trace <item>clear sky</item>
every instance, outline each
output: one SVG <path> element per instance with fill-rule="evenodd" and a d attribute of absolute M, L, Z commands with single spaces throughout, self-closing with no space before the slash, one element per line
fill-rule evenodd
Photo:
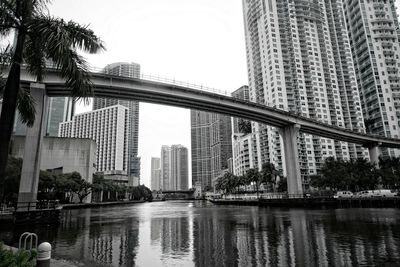
<path fill-rule="evenodd" d="M 53 0 L 48 10 L 52 15 L 75 21 L 81 24 L 89 26 L 105 43 L 107 51 L 96 55 L 86 55 L 87 60 L 92 66 L 101 68 L 110 63 L 117 62 L 134 62 L 141 65 L 142 73 L 149 74 L 212 87 L 230 92 L 247 83 L 247 73 L 242 4 L 240 0 L 113 0 Z M 161 145 L 182 144 L 190 149 L 190 110 L 144 103 L 140 103 L 139 132 L 139 155 L 142 159 L 141 168 L 141 183 L 150 186 L 150 160 L 152 156 L 160 157 Z"/>

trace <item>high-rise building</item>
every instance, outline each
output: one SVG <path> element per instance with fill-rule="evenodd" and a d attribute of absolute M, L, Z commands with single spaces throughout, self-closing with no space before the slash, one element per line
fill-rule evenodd
<path fill-rule="evenodd" d="M 191 110 L 191 136 L 192 170 L 192 183 L 193 185 L 201 183 L 202 189 L 207 190 L 211 189 L 212 184 L 212 180 L 221 175 L 222 171 L 228 168 L 228 159 L 232 157 L 231 128 L 231 118 L 227 116 L 218 114 L 201 111 Z"/>
<path fill-rule="evenodd" d="M 395 138 L 399 138 L 400 134 L 400 80 L 399 76 L 400 58 L 400 35 L 399 24 L 394 0 L 354 1 L 344 0 L 344 15 L 350 39 L 350 43 L 347 47 L 347 49 L 351 48 L 354 62 L 358 88 L 360 93 L 363 113 L 365 121 L 365 125 L 367 133 Z M 400 156 L 400 149 L 385 149 L 382 151 L 384 156 Z"/>
<path fill-rule="evenodd" d="M 119 104 L 124 106 L 129 109 L 129 120 L 128 143 L 128 176 L 140 178 L 140 157 L 138 157 L 139 114 L 139 102 L 135 101 L 124 100 L 108 98 L 94 98 L 93 103 L 93 109 L 95 110 L 114 105 Z M 140 78 L 140 65 L 135 63 L 119 62 L 107 65 L 104 69 L 104 72 L 107 74 L 115 75 L 133 78 Z"/>
<path fill-rule="evenodd" d="M 291 112 L 327 123 L 355 131 L 364 132 L 364 124 L 353 61 L 350 49 L 350 44 L 345 21 L 342 2 L 334 0 L 297 1 L 291 0 L 274 1 L 258 0 L 243 0 L 250 97 L 251 101 Z M 347 159 L 367 156 L 365 149 L 356 145 L 301 133 L 301 128 L 298 138 L 298 147 L 300 162 L 300 170 L 303 178 L 318 172 L 325 158 L 331 156 L 343 159 Z M 270 162 L 276 165 L 278 169 L 284 170 L 283 150 L 281 146 L 281 138 L 276 128 L 253 123 L 252 132 L 256 134 L 256 162 L 259 169 L 264 162 Z"/>
<path fill-rule="evenodd" d="M 69 97 L 49 97 L 48 101 L 47 124 L 46 131 L 46 135 L 56 137 L 58 136 L 59 126 L 60 123 L 65 122 L 71 120 L 74 113 L 74 105 L 73 98 Z M 13 134 L 16 135 L 26 135 L 26 125 L 21 121 L 20 116 L 18 111 L 15 118 Z"/>
<path fill-rule="evenodd" d="M 187 148 L 181 145 L 173 145 L 171 146 L 162 146 L 161 151 L 161 180 L 163 184 L 162 189 L 165 190 L 188 190 L 188 152 Z"/>
<path fill-rule="evenodd" d="M 200 183 L 204 191 L 211 186 L 211 160 L 210 129 L 210 118 L 209 113 L 201 111 L 191 110 L 191 148 L 192 180 L 193 185 Z"/>
<path fill-rule="evenodd" d="M 257 168 L 256 161 L 256 156 L 257 154 L 255 150 L 256 144 L 256 134 L 251 132 L 251 122 L 240 118 L 232 118 L 232 159 L 233 163 L 232 166 L 234 175 L 244 175 L 248 169 L 253 168 Z M 248 86 L 243 86 L 231 93 L 232 97 L 247 101 L 249 101 L 249 90 Z"/>
<path fill-rule="evenodd" d="M 188 190 L 188 182 L 189 177 L 188 172 L 188 149 L 181 145 L 171 145 L 171 159 L 170 176 L 170 180 L 169 184 L 171 190 Z"/>
<path fill-rule="evenodd" d="M 161 176 L 161 171 L 160 166 L 161 168 L 160 162 L 160 158 L 154 157 L 152 157 L 151 160 L 151 189 L 154 190 L 158 190 L 162 189 Z"/>
<path fill-rule="evenodd" d="M 171 158 L 171 148 L 168 146 L 163 145 L 161 149 L 161 155 L 160 159 L 161 169 L 161 183 L 160 181 L 163 190 L 169 190 L 170 188 L 170 182 L 169 184 L 170 178 Z"/>
<path fill-rule="evenodd" d="M 96 167 L 98 172 L 111 173 L 118 171 L 119 173 L 127 175 L 128 151 L 128 135 L 129 121 L 128 108 L 121 105 L 116 105 L 80 114 L 73 116 L 72 120 L 68 122 L 60 123 L 59 136 L 62 137 L 88 138 L 96 141 L 97 147 L 97 154 Z"/>

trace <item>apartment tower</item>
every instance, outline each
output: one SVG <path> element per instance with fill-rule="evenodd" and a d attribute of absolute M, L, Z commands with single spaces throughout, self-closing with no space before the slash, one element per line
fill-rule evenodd
<path fill-rule="evenodd" d="M 243 0 L 250 101 L 259 103 L 287 111 L 323 122 L 355 131 L 364 132 L 364 123 L 354 66 L 350 48 L 350 43 L 346 26 L 342 1 L 332 0 L 309 0 L 305 1 L 289 0 Z M 301 133 L 301 128 L 298 137 L 298 147 L 301 174 L 306 184 L 306 177 L 317 173 L 326 157 L 334 157 L 347 160 L 351 158 L 364 157 L 368 155 L 364 148 L 356 145 Z M 251 131 L 256 134 L 256 152 L 255 162 L 259 169 L 264 162 L 271 162 L 279 169 L 284 170 L 283 150 L 278 129 L 253 122 Z"/>
<path fill-rule="evenodd" d="M 129 109 L 129 121 L 128 144 L 128 176 L 133 177 L 137 177 L 139 180 L 140 174 L 140 157 L 138 157 L 138 151 L 139 107 L 139 102 L 135 101 L 107 98 L 94 98 L 93 103 L 93 109 L 95 110 L 114 105 L 119 104 L 124 106 Z M 104 69 L 105 74 L 134 78 L 140 78 L 140 65 L 135 63 L 119 62 L 107 65 Z"/>
<path fill-rule="evenodd" d="M 162 189 L 161 182 L 161 175 L 160 162 L 160 158 L 154 157 L 152 157 L 151 160 L 151 189 L 154 190 L 158 190 Z"/>
<path fill-rule="evenodd" d="M 191 110 L 191 142 L 192 164 L 192 185 L 201 184 L 203 190 L 210 190 L 212 186 L 212 181 L 222 174 L 223 170 L 228 169 L 228 159 L 232 157 L 231 128 L 231 118 L 228 116 L 196 110 Z"/>
<path fill-rule="evenodd" d="M 80 138 L 86 138 L 94 140 L 97 145 L 97 153 L 96 168 L 98 172 L 111 173 L 116 171 L 126 176 L 128 168 L 128 139 L 129 119 L 128 108 L 121 105 L 116 105 L 76 115 L 69 121 L 60 124 L 59 135 L 61 137 Z"/>
<path fill-rule="evenodd" d="M 161 158 L 160 162 L 161 168 L 161 172 L 162 190 L 188 190 L 188 152 L 187 148 L 181 145 L 173 145 L 171 146 L 162 146 L 161 151 Z"/>
<path fill-rule="evenodd" d="M 248 169 L 253 168 L 257 168 L 255 160 L 256 153 L 254 150 L 256 146 L 256 134 L 251 132 L 251 122 L 247 120 L 240 118 L 236 118 L 232 117 L 232 168 L 233 173 L 240 176 L 245 174 Z M 249 90 L 248 86 L 243 86 L 231 93 L 232 97 L 247 101 L 249 101 Z"/>
<path fill-rule="evenodd" d="M 350 47 L 352 51 L 358 87 L 360 94 L 366 130 L 368 133 L 395 138 L 399 138 L 400 134 L 400 79 L 399 75 L 400 59 L 400 35 L 399 24 L 396 12 L 395 1 L 391 0 L 368 0 L 364 1 L 356 0 L 344 0 L 344 11 L 347 28 L 350 38 Z M 400 156 L 400 150 L 384 148 L 382 152 L 384 156 Z"/>

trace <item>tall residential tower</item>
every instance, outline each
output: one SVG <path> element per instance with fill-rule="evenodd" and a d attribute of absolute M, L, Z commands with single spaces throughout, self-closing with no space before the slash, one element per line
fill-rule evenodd
<path fill-rule="evenodd" d="M 129 109 L 129 120 L 128 143 L 128 176 L 140 178 L 140 157 L 138 157 L 138 151 L 139 107 L 139 102 L 135 101 L 122 100 L 118 99 L 104 98 L 94 98 L 93 103 L 93 108 L 94 110 L 118 104 L 125 106 Z M 108 64 L 104 69 L 104 73 L 108 74 L 127 77 L 134 78 L 140 78 L 140 65 L 135 63 L 116 62 L 118 63 Z"/>
<path fill-rule="evenodd" d="M 192 164 L 192 185 L 201 184 L 202 190 L 210 190 L 212 186 L 212 181 L 223 173 L 222 172 L 228 168 L 228 159 L 232 157 L 231 128 L 231 118 L 228 116 L 196 110 L 191 110 L 191 142 Z"/>
<path fill-rule="evenodd" d="M 342 0 L 308 0 L 304 1 L 290 0 L 243 0 L 248 69 L 250 96 L 251 101 L 291 112 L 327 123 L 355 131 L 364 132 L 364 124 L 353 61 L 350 48 L 350 43 L 346 26 Z M 298 150 L 300 161 L 300 170 L 303 178 L 317 173 L 326 157 L 332 156 L 343 159 L 347 159 L 368 156 L 364 149 L 356 145 L 301 133 L 301 128 L 298 137 Z M 252 131 L 256 134 L 256 147 L 257 155 L 255 159 L 259 169 L 264 162 L 271 162 L 284 171 L 283 149 L 281 147 L 281 138 L 277 129 L 269 126 L 253 123 Z"/>
<path fill-rule="evenodd" d="M 399 138 L 400 134 L 400 79 L 399 75 L 400 59 L 400 30 L 394 0 L 370 0 L 366 1 L 354 0 L 343 0 L 346 24 L 350 37 L 350 45 L 352 52 L 354 61 L 358 87 L 360 94 L 367 133 L 380 135 L 388 137 Z M 384 156 L 400 156 L 400 150 L 396 149 L 385 149 L 382 151 Z"/>
<path fill-rule="evenodd" d="M 181 145 L 173 145 L 171 146 L 162 146 L 161 151 L 161 160 L 160 162 L 161 174 L 162 190 L 188 190 L 188 152 L 187 148 Z"/>

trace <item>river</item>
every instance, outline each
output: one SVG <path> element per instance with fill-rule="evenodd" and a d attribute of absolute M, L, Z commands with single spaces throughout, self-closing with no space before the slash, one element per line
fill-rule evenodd
<path fill-rule="evenodd" d="M 383 266 L 400 266 L 400 209 L 284 209 L 246 206 L 217 206 L 204 201 L 168 201 L 139 204 L 63 211 L 62 223 L 57 227 L 42 226 L 31 229 L 16 228 L 10 225 L 0 227 L 0 239 L 9 243 L 16 242 L 20 233 L 27 230 L 37 232 L 41 241 L 49 241 L 53 247 L 52 257 L 77 262 L 85 266 L 248 266 Z"/>

